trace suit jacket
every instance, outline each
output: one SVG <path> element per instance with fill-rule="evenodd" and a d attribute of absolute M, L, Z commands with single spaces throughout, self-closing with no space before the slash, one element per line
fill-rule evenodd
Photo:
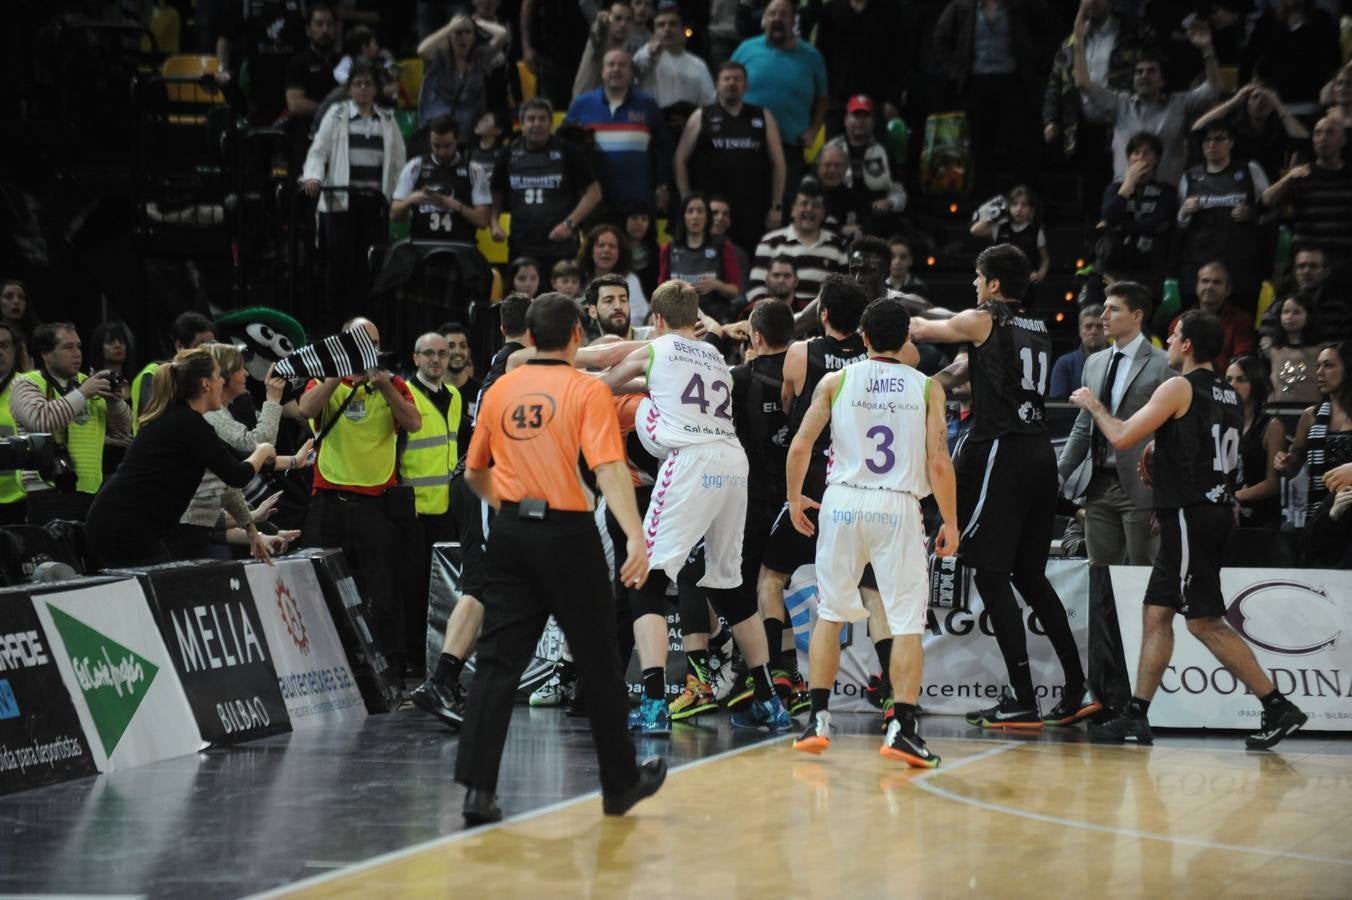
<path fill-rule="evenodd" d="M 1141 343 L 1131 361 L 1125 390 L 1114 414 L 1117 418 L 1125 420 L 1144 406 L 1158 386 L 1177 373 L 1169 368 L 1167 353 L 1146 340 Z M 1091 437 L 1094 427 L 1092 415 L 1081 409 L 1059 458 L 1058 469 L 1063 480 L 1069 478 L 1091 454 Z M 1121 485 L 1138 509 L 1153 509 L 1153 491 L 1142 482 L 1137 472 L 1137 463 L 1147 439 L 1128 449 L 1116 451 L 1116 465 Z M 1085 363 L 1082 379 L 1083 386 L 1101 395 L 1114 348 L 1110 346 L 1089 356 Z"/>

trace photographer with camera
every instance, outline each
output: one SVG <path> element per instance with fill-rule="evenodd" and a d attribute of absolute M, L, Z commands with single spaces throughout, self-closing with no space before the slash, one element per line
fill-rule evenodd
<path fill-rule="evenodd" d="M 371 614 L 379 647 L 386 654 L 395 677 L 401 676 L 404 659 L 404 605 L 394 595 L 398 527 L 414 521 L 416 514 L 413 488 L 397 484 L 396 453 L 398 432 L 414 433 L 421 429 L 423 420 L 406 381 L 380 368 L 361 375 L 310 381 L 299 401 L 300 412 L 311 421 L 319 438 L 312 500 L 303 532 L 305 546 L 342 548 Z M 364 328 L 372 343 L 379 348 L 380 335 L 375 325 L 365 318 L 355 318 L 344 326 L 345 333 Z"/>
<path fill-rule="evenodd" d="M 11 391 L 16 372 L 17 358 L 23 343 L 20 334 L 15 327 L 6 322 L 0 321 L 0 442 L 8 442 L 17 432 L 16 424 L 10 407 Z M 27 505 L 20 472 L 16 469 L 0 470 L 0 526 L 22 524 L 25 519 Z"/>
<path fill-rule="evenodd" d="M 80 372 L 83 359 L 80 338 L 73 323 L 61 322 L 40 325 L 32 335 L 32 346 L 40 361 L 37 370 L 16 377 L 11 388 L 10 406 L 16 425 L 23 432 L 50 433 L 67 451 L 66 470 L 48 481 L 32 471 L 24 474 L 24 488 L 28 495 L 27 523 L 43 525 L 57 519 L 84 521 L 93 498 L 104 482 L 103 457 L 106 439 L 131 436 L 131 412 L 121 397 L 122 378 L 104 370 L 88 377 Z"/>

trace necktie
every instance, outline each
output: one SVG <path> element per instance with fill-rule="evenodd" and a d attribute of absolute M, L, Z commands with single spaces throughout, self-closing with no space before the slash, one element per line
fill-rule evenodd
<path fill-rule="evenodd" d="M 1112 394 L 1120 362 L 1126 355 L 1120 351 L 1114 351 L 1107 372 L 1106 377 L 1099 394 L 1099 399 L 1109 411 L 1113 412 Z M 1101 431 L 1095 427 L 1092 437 L 1092 444 L 1094 463 L 1095 467 L 1103 465 L 1108 455 L 1107 443 Z"/>

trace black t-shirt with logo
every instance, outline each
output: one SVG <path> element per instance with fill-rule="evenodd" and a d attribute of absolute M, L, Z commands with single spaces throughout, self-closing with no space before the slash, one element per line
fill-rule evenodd
<path fill-rule="evenodd" d="M 419 156 L 420 168 L 414 183 L 414 191 L 420 190 L 452 197 L 467 206 L 474 206 L 473 189 L 469 162 L 463 155 L 449 165 L 439 164 L 432 155 Z M 461 215 L 451 210 L 429 204 L 416 206 L 413 211 L 410 235 L 414 240 L 434 240 L 473 243 L 476 239 L 476 228 Z"/>
<path fill-rule="evenodd" d="M 524 139 L 518 139 L 502 152 L 493 172 L 492 191 L 505 197 L 505 205 L 511 216 L 510 251 L 516 255 L 538 255 L 550 257 L 577 253 L 576 233 L 566 241 L 551 241 L 548 234 L 572 212 L 581 196 L 597 177 L 585 153 L 574 145 L 552 136 L 540 148 L 531 149 Z"/>

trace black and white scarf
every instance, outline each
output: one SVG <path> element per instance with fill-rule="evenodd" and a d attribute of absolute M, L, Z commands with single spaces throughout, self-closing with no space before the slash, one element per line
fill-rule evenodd
<path fill-rule="evenodd" d="M 276 364 L 275 373 L 281 377 L 291 379 L 320 379 L 328 377 L 346 377 L 379 367 L 378 349 L 364 328 L 357 328 L 351 331 L 329 337 L 317 343 L 299 348 L 286 358 Z"/>

